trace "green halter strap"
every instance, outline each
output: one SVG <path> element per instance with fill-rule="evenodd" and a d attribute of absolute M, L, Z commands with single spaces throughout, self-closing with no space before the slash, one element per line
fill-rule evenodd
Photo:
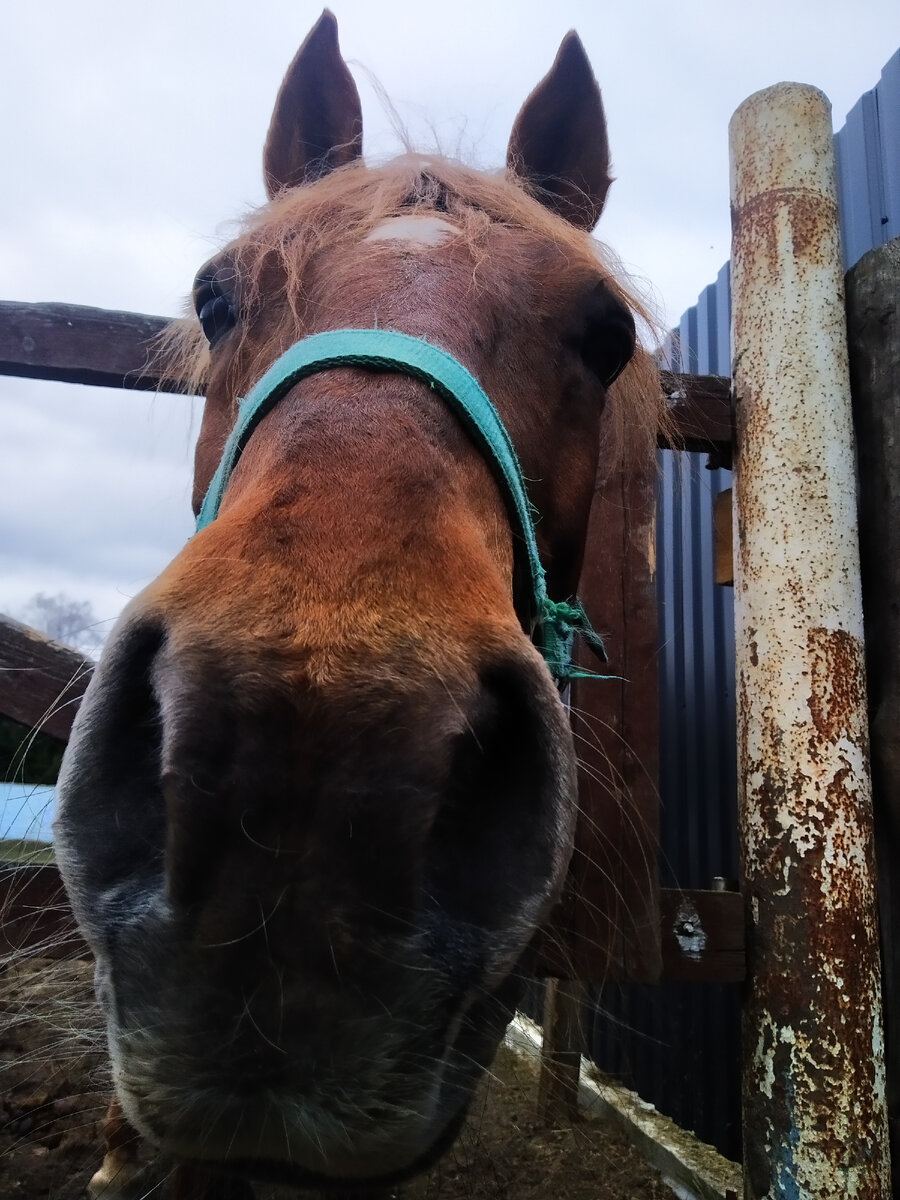
<path fill-rule="evenodd" d="M 229 477 L 256 426 L 289 390 L 306 376 L 337 367 L 353 367 L 406 374 L 428 385 L 450 406 L 493 468 L 527 557 L 532 593 L 532 633 L 553 676 L 559 681 L 594 674 L 574 668 L 571 661 L 573 636 L 578 633 L 604 662 L 606 657 L 601 639 L 591 626 L 579 599 L 557 604 L 548 598 L 544 571 L 538 553 L 533 524 L 534 511 L 528 499 L 519 463 L 505 427 L 479 383 L 456 359 L 438 347 L 399 332 L 371 329 L 323 332 L 298 341 L 280 356 L 239 403 L 238 415 L 196 520 L 198 533 L 216 518 Z"/>

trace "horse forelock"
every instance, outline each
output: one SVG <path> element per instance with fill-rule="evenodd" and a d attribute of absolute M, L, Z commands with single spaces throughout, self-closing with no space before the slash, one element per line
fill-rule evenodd
<path fill-rule="evenodd" d="M 378 230 L 388 221 L 417 213 L 439 214 L 484 270 L 491 268 L 484 258 L 489 230 L 498 225 L 541 237 L 556 246 L 569 266 L 602 273 L 609 289 L 633 314 L 643 341 L 653 345 L 661 329 L 657 318 L 610 248 L 549 210 L 518 177 L 507 171 L 484 172 L 447 158 L 410 153 L 375 168 L 354 161 L 307 186 L 287 189 L 240 221 L 237 237 L 222 252 L 240 282 L 241 339 L 230 357 L 233 364 L 241 360 L 251 320 L 271 301 L 271 277 L 278 272 L 283 319 L 277 345 L 254 345 L 249 371 L 254 379 L 291 343 L 306 335 L 307 277 L 312 259 L 323 252 L 378 240 Z M 641 346 L 609 391 L 603 421 L 605 468 L 646 451 L 668 419 L 652 351 Z M 160 342 L 161 369 L 167 377 L 182 380 L 195 394 L 205 391 L 210 365 L 209 348 L 195 317 L 172 323 Z"/>

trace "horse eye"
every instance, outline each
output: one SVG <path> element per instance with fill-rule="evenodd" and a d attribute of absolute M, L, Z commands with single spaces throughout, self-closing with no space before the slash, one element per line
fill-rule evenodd
<path fill-rule="evenodd" d="M 618 377 L 633 357 L 636 340 L 635 324 L 632 314 L 617 300 L 611 297 L 605 289 L 598 289 L 589 313 L 587 330 L 581 345 L 581 353 L 588 368 L 598 377 L 604 388 L 608 388 Z"/>
<path fill-rule="evenodd" d="M 588 366 L 598 377 L 606 389 L 619 377 L 633 356 L 635 344 L 633 324 L 630 330 L 624 327 L 604 330 L 597 339 L 589 342 L 585 349 L 584 356 Z"/>
<path fill-rule="evenodd" d="M 230 263 L 220 259 L 212 261 L 202 268 L 198 274 L 193 289 L 194 304 L 204 335 L 212 348 L 236 323 L 235 301 L 234 297 L 235 271 Z"/>
<path fill-rule="evenodd" d="M 211 347 L 235 325 L 235 314 L 233 305 L 230 299 L 220 294 L 216 295 L 205 289 L 197 296 L 197 311 L 202 330 Z"/>

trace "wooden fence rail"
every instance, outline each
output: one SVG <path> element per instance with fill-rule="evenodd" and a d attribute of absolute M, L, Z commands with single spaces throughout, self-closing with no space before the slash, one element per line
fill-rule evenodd
<path fill-rule="evenodd" d="M 67 741 L 75 714 L 93 671 L 94 663 L 73 648 L 56 643 L 37 631 L 0 613 L 0 714 L 63 741 Z"/>
<path fill-rule="evenodd" d="M 34 304 L 0 301 L 0 374 L 138 390 L 184 391 L 179 381 L 164 378 L 154 343 L 170 322 L 168 318 L 75 305 L 51 303 Z M 661 445 L 688 450 L 728 454 L 731 438 L 730 380 L 714 376 L 680 375 L 668 372 L 663 374 L 663 386 L 668 398 L 674 433 L 672 440 L 661 438 Z"/>

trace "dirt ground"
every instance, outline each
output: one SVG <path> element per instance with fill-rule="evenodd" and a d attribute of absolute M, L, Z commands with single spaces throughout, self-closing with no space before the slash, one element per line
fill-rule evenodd
<path fill-rule="evenodd" d="M 0 1196 L 5 1200 L 84 1200 L 87 1182 L 102 1158 L 100 1124 L 110 1095 L 99 1019 L 90 1000 L 90 965 L 37 960 L 8 967 L 0 976 Z M 536 1118 L 536 1070 L 507 1048 L 502 1048 L 490 1077 L 481 1086 L 466 1126 L 455 1146 L 429 1174 L 379 1197 L 418 1200 L 671 1200 L 672 1194 L 616 1130 L 599 1121 L 585 1120 L 560 1128 L 541 1128 Z M 257 1185 L 256 1200 L 310 1200 L 311 1193 Z M 164 1168 L 150 1168 L 143 1194 L 161 1200 L 167 1193 Z M 61 1004 L 59 996 L 80 996 Z"/>

